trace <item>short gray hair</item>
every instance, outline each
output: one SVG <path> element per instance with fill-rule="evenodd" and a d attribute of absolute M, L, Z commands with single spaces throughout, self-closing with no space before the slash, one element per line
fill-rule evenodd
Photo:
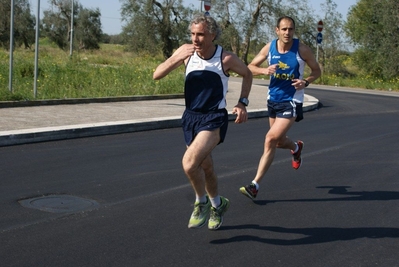
<path fill-rule="evenodd" d="M 194 16 L 189 25 L 189 30 L 191 30 L 191 26 L 194 24 L 205 24 L 207 29 L 209 33 L 214 34 L 215 34 L 215 39 L 213 40 L 217 40 L 221 35 L 221 29 L 217 22 L 216 23 L 215 19 L 208 15 L 200 14 L 198 14 Z"/>

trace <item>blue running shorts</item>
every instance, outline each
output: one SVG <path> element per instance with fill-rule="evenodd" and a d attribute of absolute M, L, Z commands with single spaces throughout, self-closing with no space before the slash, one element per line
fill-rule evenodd
<path fill-rule="evenodd" d="M 223 142 L 225 138 L 227 132 L 228 124 L 228 113 L 226 109 L 220 109 L 215 111 L 211 111 L 207 113 L 196 112 L 188 110 L 185 110 L 182 117 L 182 126 L 184 134 L 185 141 L 187 146 L 191 144 L 197 134 L 201 131 L 207 130 L 210 131 L 220 128 L 220 140 L 219 144 Z"/>
<path fill-rule="evenodd" d="M 267 104 L 269 117 L 274 118 L 278 117 L 279 118 L 289 118 L 296 117 L 296 122 L 297 122 L 301 121 L 304 117 L 303 116 L 303 103 L 297 103 L 293 101 L 281 102 L 282 103 L 273 102 L 269 100 L 268 100 Z"/>

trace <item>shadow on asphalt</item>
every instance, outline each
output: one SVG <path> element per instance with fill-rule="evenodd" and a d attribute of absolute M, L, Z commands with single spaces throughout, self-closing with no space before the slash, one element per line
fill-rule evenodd
<path fill-rule="evenodd" d="M 329 227 L 299 228 L 288 228 L 273 226 L 263 226 L 252 224 L 248 224 L 244 225 L 228 226 L 219 228 L 219 231 L 238 230 L 253 229 L 251 230 L 268 231 L 283 234 L 291 234 L 304 235 L 304 237 L 293 239 L 262 238 L 258 235 L 241 235 L 224 239 L 217 239 L 210 242 L 212 244 L 222 244 L 246 241 L 252 241 L 269 244 L 284 246 L 303 245 L 324 243 L 338 241 L 345 241 L 363 238 L 371 238 L 375 239 L 382 238 L 399 238 L 399 228 L 372 227 L 352 228 L 333 228 Z"/>
<path fill-rule="evenodd" d="M 254 203 L 258 205 L 265 205 L 273 203 L 292 202 L 315 202 L 338 201 L 380 201 L 399 200 L 399 192 L 395 191 L 350 191 L 346 190 L 351 186 L 321 186 L 315 188 L 324 189 L 329 189 L 328 194 L 345 196 L 347 197 L 325 198 L 299 199 L 277 200 L 255 200 Z"/>
<path fill-rule="evenodd" d="M 210 242 L 212 244 L 223 244 L 235 242 L 250 241 L 283 246 L 315 244 L 337 241 L 345 241 L 363 238 L 399 238 L 399 228 L 373 227 L 345 228 L 323 227 L 301 228 L 289 228 L 273 226 L 263 226 L 255 224 L 243 224 L 245 225 L 227 226 L 220 227 L 220 231 L 239 230 L 254 230 L 274 232 L 282 234 L 299 235 L 304 236 L 299 238 L 289 238 L 284 239 L 272 238 L 261 238 L 262 234 L 254 235 L 240 235 L 229 238 L 221 239 L 217 239 Z M 273 203 L 290 202 L 315 202 L 338 201 L 387 201 L 399 199 L 399 192 L 393 191 L 349 191 L 350 186 L 321 186 L 315 188 L 324 189 L 330 189 L 327 194 L 338 195 L 343 197 L 304 199 L 272 200 L 263 200 L 253 201 L 258 205 L 265 205 Z"/>

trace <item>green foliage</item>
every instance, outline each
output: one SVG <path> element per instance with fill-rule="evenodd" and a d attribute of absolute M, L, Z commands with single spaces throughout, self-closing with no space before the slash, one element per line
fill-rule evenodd
<path fill-rule="evenodd" d="M 44 10 L 44 16 L 42 20 L 43 35 L 50 39 L 53 42 L 61 49 L 66 50 L 70 47 L 70 38 L 72 17 L 74 22 L 73 40 L 76 40 L 78 44 L 78 49 L 99 49 L 99 44 L 102 38 L 101 21 L 101 13 L 98 8 L 93 10 L 85 8 L 75 0 L 74 1 L 74 14 L 72 15 L 72 0 L 50 0 L 51 4 L 57 8 L 55 9 Z"/>
<path fill-rule="evenodd" d="M 123 96 L 169 94 L 183 93 L 184 67 L 176 70 L 160 81 L 153 80 L 152 75 L 156 67 L 162 60 L 161 56 L 155 57 L 148 55 L 139 55 L 128 52 L 124 52 L 123 47 L 116 45 L 102 45 L 100 51 L 75 54 L 71 59 L 67 53 L 60 53 L 58 49 L 47 47 L 40 50 L 39 74 L 37 84 L 37 99 L 56 99 Z M 4 60 L 9 54 L 3 51 L 0 56 L 0 100 L 12 100 L 33 99 L 34 67 L 34 52 L 19 50 L 14 53 L 13 93 L 8 91 L 8 61 Z"/>
<path fill-rule="evenodd" d="M 124 44 L 123 39 L 123 38 L 122 34 L 108 35 L 110 34 L 103 33 L 101 36 L 101 43 L 108 44 L 118 44 L 120 45 Z"/>
<path fill-rule="evenodd" d="M 50 9 L 43 11 L 44 15 L 42 21 L 41 19 L 42 25 L 41 23 L 42 29 L 41 34 L 46 37 L 54 43 L 61 49 L 66 49 L 68 46 L 68 41 L 71 21 L 70 23 L 70 11 L 67 13 L 69 16 L 61 16 L 61 12 L 57 12 Z M 69 5 L 69 11 L 71 8 Z"/>
<path fill-rule="evenodd" d="M 333 86 L 359 88 L 377 90 L 388 90 L 399 91 L 399 78 L 394 78 L 390 80 L 384 80 L 380 79 L 370 76 L 359 76 L 348 78 L 338 75 L 323 75 L 322 80 L 323 80 L 323 84 Z"/>
<path fill-rule="evenodd" d="M 182 1 L 121 0 L 122 5 L 121 14 L 125 22 L 122 34 L 110 36 L 102 34 L 99 9 L 91 10 L 86 9 L 76 1 L 74 21 L 75 22 L 74 39 L 81 49 L 70 58 L 68 53 L 71 16 L 71 0 L 49 0 L 53 5 L 52 9 L 44 11 L 42 34 L 47 37 L 40 40 L 38 91 L 38 99 L 63 98 L 98 97 L 179 93 L 183 92 L 183 80 L 184 66 L 159 81 L 152 80 L 152 73 L 157 65 L 172 54 L 173 50 L 183 43 L 190 42 L 190 37 L 187 30 L 190 18 L 194 12 L 193 6 L 184 7 Z M 223 30 L 222 39 L 217 41 L 227 50 L 235 52 L 245 62 L 250 62 L 254 55 L 268 42 L 275 37 L 276 19 L 282 15 L 289 15 L 295 18 L 297 37 L 316 52 L 315 42 L 317 21 L 322 19 L 324 23 L 323 36 L 323 45 L 319 47 L 319 61 L 323 70 L 323 76 L 316 81 L 322 84 L 379 89 L 399 89 L 398 75 L 399 63 L 396 59 L 399 52 L 399 3 L 395 0 L 360 0 L 350 9 L 347 21 L 345 25 L 333 0 L 326 0 L 320 4 L 324 13 L 320 18 L 315 17 L 308 0 L 287 0 L 283 6 L 280 1 L 264 0 L 221 0 L 213 3 L 211 14 L 220 24 Z M 17 49 L 14 56 L 13 92 L 8 92 L 8 52 L 0 53 L 0 100 L 33 99 L 34 53 L 30 50 Z M 15 0 L 22 13 L 17 20 L 20 27 L 16 27 L 16 43 L 27 47 L 32 43 L 34 24 L 32 15 L 26 11 L 29 4 L 27 0 Z M 8 50 L 9 44 L 9 1 L 0 0 L 0 12 L 7 15 L 0 17 L 0 44 Z M 355 46 L 354 52 L 349 53 L 344 41 L 343 24 L 345 31 Z M 99 45 L 100 40 L 108 45 Z M 58 46 L 65 50 L 60 52 Z"/>
<path fill-rule="evenodd" d="M 41 41 L 40 51 L 37 99 L 60 99 L 144 95 L 151 95 L 183 93 L 184 87 L 184 67 L 182 66 L 162 79 L 156 81 L 151 78 L 155 69 L 163 60 L 163 55 L 159 53 L 155 56 L 148 54 L 138 54 L 124 51 L 124 46 L 118 45 L 101 45 L 100 51 L 89 51 L 82 53 L 75 53 L 71 59 L 67 52 L 62 52 L 50 45 L 44 45 Z M 30 100 L 34 99 L 33 89 L 34 77 L 34 52 L 28 50 L 18 49 L 14 53 L 13 91 L 11 93 L 8 87 L 9 67 L 8 63 L 9 55 L 6 51 L 0 51 L 0 101 L 7 101 Z M 355 65 L 351 56 L 343 54 L 336 58 L 330 65 L 336 66 L 336 74 L 328 74 L 324 73 L 317 83 L 329 85 L 356 87 L 372 89 L 386 89 L 399 90 L 399 77 L 388 80 L 377 79 L 369 75 L 363 75 Z M 42 42 L 47 43 L 47 38 Z"/>
<path fill-rule="evenodd" d="M 346 32 L 353 42 L 358 45 L 354 55 L 354 61 L 358 67 L 366 72 L 366 74 L 374 77 L 378 79 L 389 80 L 393 79 L 398 76 L 399 68 L 399 62 L 396 57 L 399 53 L 399 3 L 395 0 L 359 0 L 357 4 L 350 9 L 345 27 Z"/>
<path fill-rule="evenodd" d="M 324 76 L 338 76 L 344 78 L 351 78 L 355 77 L 358 72 L 358 70 L 353 69 L 353 61 L 351 56 L 347 53 L 341 51 L 341 52 L 327 58 L 323 61 L 323 65 L 324 67 L 323 72 Z M 322 80 L 322 84 L 326 81 Z M 323 80 L 323 77 L 319 78 Z"/>
<path fill-rule="evenodd" d="M 21 101 L 26 100 L 22 94 L 18 93 L 13 93 L 8 90 L 0 90 L 0 101 Z"/>
<path fill-rule="evenodd" d="M 123 30 L 123 34 L 126 44 L 128 44 L 130 51 L 139 52 L 145 51 L 151 53 L 155 53 L 161 50 L 165 58 L 170 57 L 175 49 L 183 42 L 187 41 L 187 31 L 189 15 L 192 11 L 182 5 L 182 0 L 172 1 L 164 0 L 160 1 L 144 0 L 121 0 L 122 6 L 122 17 L 127 23 Z"/>
<path fill-rule="evenodd" d="M 15 0 L 14 5 L 14 37 L 15 45 L 19 47 L 20 46 L 24 45 L 25 48 L 29 48 L 35 41 L 35 32 L 34 28 L 35 24 L 35 18 L 31 14 L 29 1 L 25 0 Z M 8 50 L 10 46 L 10 28 L 11 6 L 11 0 L 0 0 L 0 46 Z"/>
<path fill-rule="evenodd" d="M 79 43 L 79 49 L 100 49 L 99 43 L 102 37 L 101 22 L 101 13 L 98 8 L 93 10 L 84 8 L 80 8 L 80 12 L 78 13 L 76 27 L 75 32 L 76 32 L 75 36 Z"/>

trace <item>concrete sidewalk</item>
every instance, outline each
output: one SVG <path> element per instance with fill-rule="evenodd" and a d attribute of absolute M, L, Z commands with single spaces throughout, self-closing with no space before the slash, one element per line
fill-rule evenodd
<path fill-rule="evenodd" d="M 3 106 L 12 106 L 12 103 L 0 103 L 0 146 L 5 146 L 38 142 L 123 133 L 150 130 L 165 128 L 180 127 L 181 116 L 184 111 L 184 99 L 182 95 L 178 95 L 171 98 L 167 96 L 142 98 L 138 97 L 101 99 L 93 100 L 70 100 L 71 104 L 64 104 L 68 101 L 42 101 L 42 103 L 27 106 L 5 107 Z M 249 97 L 250 103 L 248 107 L 249 118 L 267 117 L 266 98 L 268 81 L 254 79 L 252 89 Z M 229 90 L 227 94 L 227 107 L 230 119 L 234 121 L 235 115 L 230 113 L 239 99 L 241 87 L 241 79 L 232 77 L 229 82 Z M 318 99 L 305 94 L 304 111 L 308 111 L 318 107 Z"/>

